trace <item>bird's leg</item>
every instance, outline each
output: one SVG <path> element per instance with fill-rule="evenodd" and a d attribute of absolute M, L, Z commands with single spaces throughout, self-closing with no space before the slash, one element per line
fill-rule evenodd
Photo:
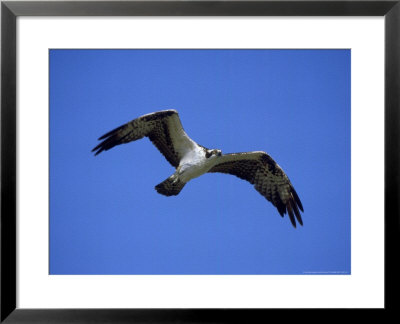
<path fill-rule="evenodd" d="M 170 176 L 169 179 L 171 179 L 173 184 L 177 182 L 179 179 L 178 172 L 176 172 Z"/>
<path fill-rule="evenodd" d="M 182 175 L 184 174 L 182 173 L 184 173 L 186 169 L 184 165 L 180 165 L 176 170 L 176 172 L 171 176 L 175 176 L 178 177 Z"/>

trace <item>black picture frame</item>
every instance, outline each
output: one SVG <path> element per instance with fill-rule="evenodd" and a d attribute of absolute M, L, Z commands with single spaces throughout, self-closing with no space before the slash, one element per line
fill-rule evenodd
<path fill-rule="evenodd" d="M 385 20 L 385 188 L 385 308 L 376 312 L 396 311 L 397 305 L 396 297 L 399 285 L 396 263 L 400 245 L 399 189 L 400 175 L 399 170 L 400 144 L 399 140 L 400 106 L 400 0 L 343 1 L 327 0 L 302 1 L 298 0 L 220 1 L 164 1 L 1 1 L 1 242 L 1 260 L 0 321 L 6 323 L 88 323 L 99 322 L 103 323 L 160 322 L 188 323 L 209 322 L 238 322 L 251 323 L 289 309 L 163 309 L 16 309 L 16 161 L 16 18 L 20 16 L 384 16 Z M 298 314 L 316 310 L 293 310 Z"/>

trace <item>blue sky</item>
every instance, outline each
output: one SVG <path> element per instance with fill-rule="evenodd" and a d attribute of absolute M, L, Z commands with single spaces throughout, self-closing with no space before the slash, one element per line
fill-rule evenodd
<path fill-rule="evenodd" d="M 350 274 L 350 111 L 350 50 L 50 50 L 50 274 L 305 274 L 309 273 Z M 189 182 L 177 197 L 164 197 L 153 188 L 175 171 L 147 138 L 114 148 L 95 157 L 90 151 L 98 143 L 97 138 L 118 126 L 144 114 L 165 109 L 177 109 L 184 128 L 193 140 L 208 148 L 219 148 L 225 153 L 261 150 L 269 153 L 288 175 L 302 201 L 305 211 L 303 215 L 304 226 L 293 229 L 287 216 L 281 218 L 277 210 L 248 183 L 233 176 L 221 174 L 207 174 Z"/>

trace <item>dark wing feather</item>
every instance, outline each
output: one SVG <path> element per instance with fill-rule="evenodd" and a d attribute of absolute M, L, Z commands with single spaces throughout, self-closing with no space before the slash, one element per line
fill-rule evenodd
<path fill-rule="evenodd" d="M 299 209 L 303 212 L 304 210 L 301 202 L 288 177 L 276 162 L 265 152 L 249 152 L 245 153 L 227 154 L 222 156 L 219 163 L 212 168 L 209 172 L 219 172 L 234 175 L 253 184 L 256 190 L 275 206 L 282 217 L 287 212 L 292 225 L 296 228 L 296 223 L 295 218 L 301 226 L 303 223 Z"/>
<path fill-rule="evenodd" d="M 131 121 L 103 135 L 98 139 L 103 141 L 91 150 L 97 155 L 102 152 L 110 149 L 117 145 L 128 143 L 140 139 L 147 136 L 172 166 L 177 167 L 182 156 L 186 151 L 194 148 L 196 144 L 187 136 L 182 127 L 178 114 L 175 110 L 166 110 L 145 115 Z"/>

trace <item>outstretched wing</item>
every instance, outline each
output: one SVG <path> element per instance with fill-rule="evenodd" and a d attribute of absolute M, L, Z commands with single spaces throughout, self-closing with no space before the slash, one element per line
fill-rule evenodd
<path fill-rule="evenodd" d="M 125 124 L 103 135 L 98 140 L 104 140 L 91 151 L 97 155 L 102 152 L 110 149 L 117 145 L 131 142 L 147 136 L 172 166 L 177 167 L 182 157 L 188 152 L 196 148 L 197 144 L 189 138 L 183 129 L 177 111 L 173 110 L 165 110 L 144 115 Z"/>
<path fill-rule="evenodd" d="M 282 217 L 287 212 L 293 226 L 296 227 L 295 217 L 300 224 L 303 225 L 302 219 L 299 210 L 304 211 L 300 200 L 288 177 L 275 161 L 265 152 L 249 152 L 245 153 L 226 154 L 221 157 L 219 163 L 212 168 L 209 172 L 217 172 L 231 174 L 249 182 L 254 185 L 255 189 L 276 207 Z"/>

